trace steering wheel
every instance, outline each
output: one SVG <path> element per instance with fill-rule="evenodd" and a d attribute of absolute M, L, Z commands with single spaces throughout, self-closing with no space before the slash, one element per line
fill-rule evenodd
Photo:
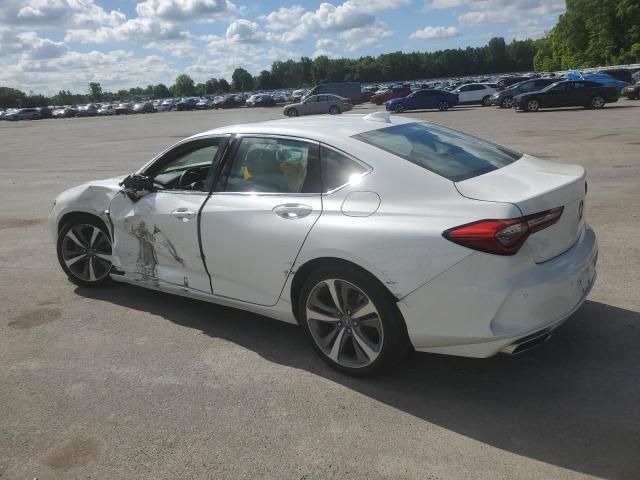
<path fill-rule="evenodd" d="M 179 178 L 178 182 L 178 186 L 183 188 L 193 183 L 201 180 L 202 175 L 199 167 L 192 167 L 185 169 Z"/>

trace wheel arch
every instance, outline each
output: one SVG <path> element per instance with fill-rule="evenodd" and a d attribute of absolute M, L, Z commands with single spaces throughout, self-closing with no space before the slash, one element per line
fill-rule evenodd
<path fill-rule="evenodd" d="M 384 282 L 376 275 L 369 270 L 351 261 L 342 258 L 325 256 L 311 259 L 307 261 L 297 268 L 292 279 L 290 290 L 291 306 L 294 316 L 298 320 L 297 316 L 298 306 L 300 299 L 300 293 L 305 282 L 316 269 L 327 265 L 357 269 L 370 277 L 374 280 L 386 291 L 390 298 L 394 303 L 399 300 L 398 296 L 392 292 Z"/>
<path fill-rule="evenodd" d="M 57 230 L 58 235 L 65 225 L 73 221 L 76 222 L 87 220 L 98 221 L 105 227 L 112 241 L 113 239 L 112 230 L 109 222 L 99 215 L 95 213 L 86 211 L 81 211 L 77 210 L 67 212 L 58 219 Z"/>

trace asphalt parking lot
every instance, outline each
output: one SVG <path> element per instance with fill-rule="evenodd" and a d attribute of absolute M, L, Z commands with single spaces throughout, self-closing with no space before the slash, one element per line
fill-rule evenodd
<path fill-rule="evenodd" d="M 405 115 L 439 122 L 551 160 L 580 163 L 588 169 L 587 221 L 595 228 L 600 244 L 598 280 L 587 302 L 545 345 L 516 357 L 501 356 L 479 360 L 416 353 L 396 371 L 373 379 L 354 379 L 331 370 L 314 353 L 299 328 L 240 311 L 124 285 L 104 290 L 79 289 L 68 281 L 59 267 L 45 224 L 54 197 L 64 189 L 86 181 L 131 172 L 167 146 L 188 135 L 222 125 L 282 117 L 281 109 L 250 109 L 0 123 L 0 306 L 0 479 L 156 478 L 177 479 L 267 478 L 272 479 L 574 479 L 579 478 L 640 479 L 640 102 L 623 100 L 602 110 L 564 109 L 521 114 L 491 108 L 469 107 L 443 112 L 412 112 Z"/>

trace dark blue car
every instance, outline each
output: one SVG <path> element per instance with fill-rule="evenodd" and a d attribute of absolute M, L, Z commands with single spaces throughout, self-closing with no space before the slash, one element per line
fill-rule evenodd
<path fill-rule="evenodd" d="M 449 110 L 447 109 L 458 104 L 458 95 L 446 91 L 434 89 L 418 90 L 405 97 L 390 100 L 386 102 L 386 110 L 392 111 L 400 113 L 407 110 L 424 109 L 438 109 L 441 111 Z"/>

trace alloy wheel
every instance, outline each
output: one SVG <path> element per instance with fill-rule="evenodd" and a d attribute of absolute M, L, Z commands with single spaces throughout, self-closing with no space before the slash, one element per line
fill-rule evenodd
<path fill-rule="evenodd" d="M 598 108 L 602 108 L 605 104 L 605 102 L 604 98 L 600 96 L 597 96 L 592 99 L 592 107 L 598 109 Z"/>
<path fill-rule="evenodd" d="M 512 108 L 513 104 L 513 98 L 511 97 L 505 97 L 502 102 L 502 107 L 505 108 Z"/>
<path fill-rule="evenodd" d="M 69 229 L 62 240 L 61 250 L 62 258 L 68 270 L 79 279 L 88 282 L 96 282 L 104 278 L 109 274 L 112 264 L 112 247 L 108 235 L 98 227 L 90 224 L 78 224 Z"/>
<path fill-rule="evenodd" d="M 363 368 L 374 362 L 381 352 L 384 339 L 383 326 L 378 310 L 368 295 L 355 285 L 344 280 L 332 278 L 321 281 L 311 291 L 306 302 L 306 319 L 313 339 L 321 351 L 332 361 L 342 366 L 350 368 Z"/>
<path fill-rule="evenodd" d="M 537 100 L 533 99 L 527 102 L 527 110 L 530 111 L 537 111 L 539 108 L 539 103 Z"/>
<path fill-rule="evenodd" d="M 443 101 L 439 103 L 438 108 L 440 111 L 444 111 L 448 110 L 449 106 L 447 102 L 445 101 Z"/>

